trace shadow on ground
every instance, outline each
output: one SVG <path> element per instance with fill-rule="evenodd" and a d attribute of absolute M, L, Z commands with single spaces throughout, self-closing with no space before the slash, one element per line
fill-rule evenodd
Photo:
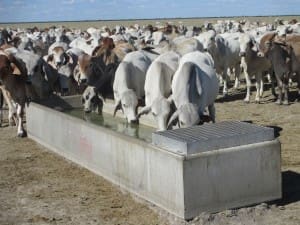
<path fill-rule="evenodd" d="M 299 201 L 300 201 L 300 174 L 296 172 L 288 170 L 289 171 L 286 171 L 282 172 L 282 198 L 279 200 L 273 201 L 270 203 L 280 206 L 282 206 Z"/>

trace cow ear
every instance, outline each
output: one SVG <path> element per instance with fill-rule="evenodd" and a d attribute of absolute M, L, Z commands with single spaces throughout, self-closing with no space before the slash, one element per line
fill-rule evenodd
<path fill-rule="evenodd" d="M 167 100 L 170 104 L 174 102 L 173 99 L 172 93 L 167 99 Z"/>
<path fill-rule="evenodd" d="M 49 54 L 47 58 L 46 56 L 46 62 L 49 63 L 47 62 L 52 62 L 54 58 L 53 54 L 50 54 L 50 56 Z"/>
<path fill-rule="evenodd" d="M 10 68 L 12 72 L 12 74 L 21 75 L 21 72 L 20 69 L 17 67 L 16 62 L 17 64 L 16 59 L 12 54 L 5 54 L 8 59 L 10 63 Z"/>
<path fill-rule="evenodd" d="M 145 106 L 145 108 L 144 106 L 138 114 L 137 116 L 139 119 L 141 115 L 147 114 L 151 111 L 151 107 L 149 106 Z"/>
<path fill-rule="evenodd" d="M 71 55 L 67 53 L 65 53 L 66 55 L 67 63 L 72 64 L 74 63 L 74 61 Z"/>
<path fill-rule="evenodd" d="M 172 115 L 169 120 L 168 122 L 167 129 L 167 130 L 171 129 L 172 125 L 176 124 L 178 121 L 179 114 L 179 110 L 176 110 Z"/>
<path fill-rule="evenodd" d="M 21 71 L 19 69 L 15 64 L 11 62 L 10 65 L 12 73 L 13 74 L 17 75 L 21 75 Z"/>
<path fill-rule="evenodd" d="M 257 43 L 253 37 L 251 40 L 251 49 L 256 52 L 258 51 L 258 47 Z"/>
<path fill-rule="evenodd" d="M 119 100 L 116 104 L 114 110 L 113 116 L 115 117 L 117 111 L 121 109 L 122 109 L 121 104 L 121 100 Z"/>
<path fill-rule="evenodd" d="M 196 68 L 194 67 L 196 74 L 196 88 L 197 92 L 199 95 L 200 97 L 202 93 L 202 88 L 200 78 L 200 74 L 199 73 L 200 71 Z"/>
<path fill-rule="evenodd" d="M 102 101 L 103 105 L 105 103 L 105 99 L 104 98 L 101 94 L 97 94 L 98 98 Z"/>

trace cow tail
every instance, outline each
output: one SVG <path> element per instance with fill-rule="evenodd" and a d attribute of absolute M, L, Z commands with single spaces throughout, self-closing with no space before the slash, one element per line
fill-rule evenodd
<path fill-rule="evenodd" d="M 4 99 L 1 89 L 0 92 L 0 110 L 4 109 L 3 108 L 4 103 Z"/>

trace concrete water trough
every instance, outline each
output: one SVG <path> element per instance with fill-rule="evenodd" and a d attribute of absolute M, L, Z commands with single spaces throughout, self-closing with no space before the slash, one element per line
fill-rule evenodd
<path fill-rule="evenodd" d="M 281 198 L 281 168 L 280 143 L 274 136 L 273 129 L 237 121 L 231 121 L 160 132 L 155 132 L 148 138 L 142 140 L 86 121 L 67 114 L 62 111 L 80 106 L 80 97 L 70 97 L 63 99 L 56 98 L 40 104 L 31 103 L 27 110 L 27 129 L 29 137 L 47 147 L 55 152 L 104 177 L 108 180 L 184 219 L 190 219 L 202 212 L 215 212 Z"/>

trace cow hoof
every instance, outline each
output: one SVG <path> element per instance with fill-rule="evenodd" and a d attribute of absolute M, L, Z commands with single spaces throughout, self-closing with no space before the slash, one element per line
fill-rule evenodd
<path fill-rule="evenodd" d="M 21 138 L 28 136 L 27 135 L 25 131 L 21 133 L 20 134 L 19 132 L 17 136 Z"/>
<path fill-rule="evenodd" d="M 255 100 L 256 105 L 257 104 L 260 104 L 260 100 Z"/>
<path fill-rule="evenodd" d="M 284 101 L 283 104 L 284 105 L 289 105 L 289 102 L 288 101 Z"/>
<path fill-rule="evenodd" d="M 278 99 L 275 103 L 275 104 L 280 105 L 283 103 L 279 100 Z"/>
<path fill-rule="evenodd" d="M 244 102 L 248 104 L 250 103 L 250 100 L 246 99 L 244 99 Z"/>

